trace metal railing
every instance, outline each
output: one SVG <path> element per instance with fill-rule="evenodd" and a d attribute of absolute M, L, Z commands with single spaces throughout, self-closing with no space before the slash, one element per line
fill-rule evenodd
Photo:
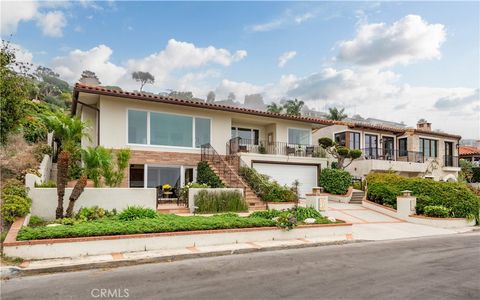
<path fill-rule="evenodd" d="M 458 156 L 446 155 L 444 157 L 444 166 L 447 167 L 459 167 L 459 158 Z"/>
<path fill-rule="evenodd" d="M 411 151 L 397 150 L 381 148 L 361 148 L 362 153 L 362 157 L 366 159 L 384 160 L 393 161 L 401 161 L 423 163 L 425 160 L 423 154 L 420 152 Z"/>
<path fill-rule="evenodd" d="M 218 153 L 210 144 L 201 145 L 201 161 L 206 161 L 214 167 L 222 178 L 229 187 L 236 188 L 241 188 L 245 190 L 245 184 L 238 173 L 238 169 L 239 168 L 235 169 L 235 165 L 230 165 L 227 161 L 227 159 L 232 159 L 227 156 L 223 156 Z"/>
<path fill-rule="evenodd" d="M 299 144 L 295 144 L 284 142 L 269 142 L 260 140 L 246 139 L 238 137 L 230 139 L 227 145 L 227 154 L 235 154 L 241 152 L 250 153 L 267 154 L 292 156 L 305 157 L 317 157 L 324 151 L 320 146 L 316 145 Z"/>

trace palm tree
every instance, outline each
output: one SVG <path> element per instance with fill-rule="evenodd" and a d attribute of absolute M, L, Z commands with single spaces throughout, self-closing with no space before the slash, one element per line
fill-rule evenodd
<path fill-rule="evenodd" d="M 267 106 L 267 111 L 273 113 L 282 113 L 283 111 L 283 107 L 274 102 L 268 105 Z"/>
<path fill-rule="evenodd" d="M 331 108 L 329 108 L 329 114 L 327 118 L 331 120 L 335 120 L 340 121 L 348 117 L 348 115 L 344 113 L 345 108 L 337 109 L 339 108 L 333 107 Z"/>
<path fill-rule="evenodd" d="M 67 208 L 65 217 L 70 218 L 73 216 L 73 210 L 75 203 L 83 192 L 85 187 L 87 183 L 87 177 L 83 175 L 79 178 L 79 179 L 75 185 L 69 198 L 69 204 Z M 62 200 L 63 202 L 63 198 L 62 196 Z M 62 206 L 62 210 L 63 212 L 63 208 Z"/>
<path fill-rule="evenodd" d="M 304 105 L 304 102 L 297 99 L 293 99 L 295 100 L 289 100 L 284 104 L 284 108 L 285 108 L 287 114 L 292 115 L 300 116 L 301 115 L 301 111 Z"/>

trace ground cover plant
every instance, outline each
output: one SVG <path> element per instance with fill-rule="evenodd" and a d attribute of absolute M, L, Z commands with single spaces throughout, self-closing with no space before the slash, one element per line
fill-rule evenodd
<path fill-rule="evenodd" d="M 393 206 L 394 199 L 404 190 L 411 190 L 413 195 L 417 197 L 416 213 L 421 215 L 425 213 L 426 206 L 442 206 L 448 210 L 448 217 L 452 217 L 474 219 L 479 223 L 480 198 L 471 191 L 464 183 L 450 182 L 441 182 L 428 179 L 418 178 L 407 178 L 392 174 L 371 174 L 367 176 L 368 188 L 368 199 L 380 204 L 389 204 Z"/>

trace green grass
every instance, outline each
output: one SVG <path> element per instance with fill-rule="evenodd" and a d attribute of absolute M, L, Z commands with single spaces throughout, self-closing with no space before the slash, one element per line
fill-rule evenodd
<path fill-rule="evenodd" d="M 268 219 L 256 217 L 241 217 L 231 214 L 226 215 L 216 215 L 208 217 L 196 216 L 190 216 L 186 217 L 173 215 L 158 215 L 158 217 L 151 219 L 139 219 L 128 221 L 122 221 L 115 217 L 69 225 L 50 227 L 43 226 L 39 227 L 24 227 L 18 232 L 17 240 L 49 239 L 55 238 L 79 237 L 113 235 L 119 235 L 149 233 L 172 232 L 200 230 L 228 229 L 235 228 L 270 227 L 275 226 L 275 222 Z"/>

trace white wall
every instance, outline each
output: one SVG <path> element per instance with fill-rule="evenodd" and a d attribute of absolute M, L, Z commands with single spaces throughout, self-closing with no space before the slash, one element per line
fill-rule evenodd
<path fill-rule="evenodd" d="M 115 209 L 120 211 L 129 206 L 140 206 L 153 209 L 156 209 L 156 189 L 152 188 L 85 188 L 84 192 L 76 202 L 74 211 L 77 212 L 82 207 L 98 206 L 107 210 Z M 37 188 L 31 187 L 29 191 L 29 196 L 32 200 L 31 214 L 50 220 L 55 219 L 55 212 L 57 205 L 57 188 Z M 64 208 L 66 211 L 69 201 L 69 196 L 74 188 L 65 188 Z"/>

